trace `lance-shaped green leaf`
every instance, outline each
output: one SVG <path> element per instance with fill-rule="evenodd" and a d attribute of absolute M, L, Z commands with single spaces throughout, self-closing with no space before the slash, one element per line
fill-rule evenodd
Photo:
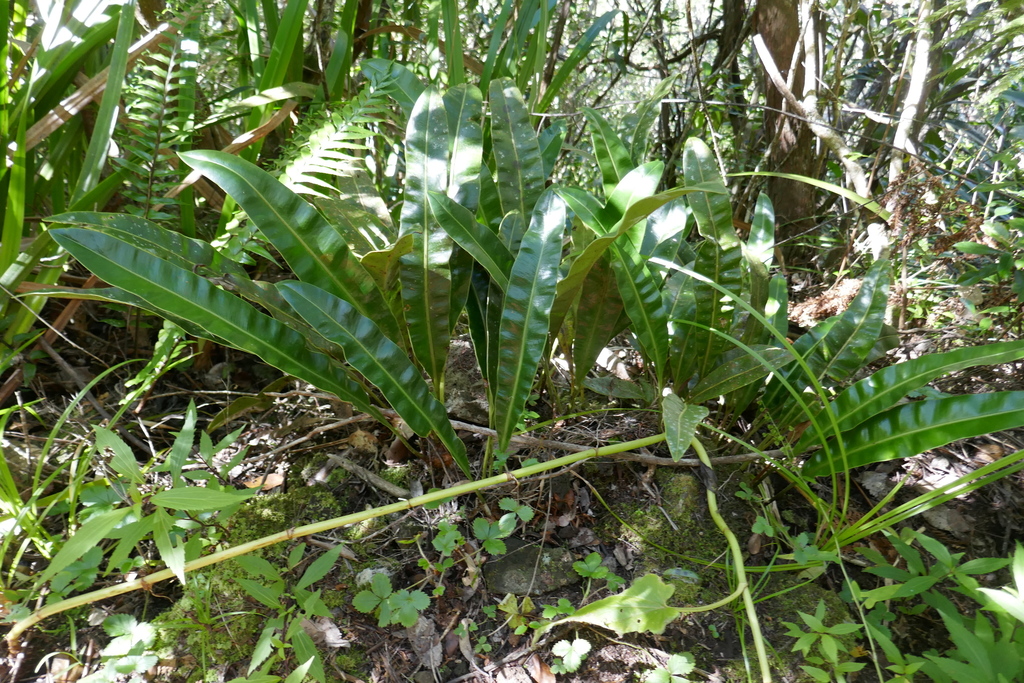
<path fill-rule="evenodd" d="M 913 456 L 958 440 L 1024 426 L 1024 391 L 959 396 L 921 401 L 898 406 L 877 414 L 842 435 L 846 458 L 841 460 L 837 447 L 816 452 L 804 465 L 802 473 L 809 477 L 840 473 L 854 467 Z"/>
<path fill-rule="evenodd" d="M 575 334 L 572 347 L 572 358 L 574 366 L 574 384 L 580 386 L 602 351 L 614 337 L 628 326 L 629 320 L 615 282 L 615 277 L 607 258 L 601 258 L 591 269 L 581 290 L 574 317 Z"/>
<path fill-rule="evenodd" d="M 500 450 L 506 449 L 523 411 L 548 338 L 549 315 L 555 295 L 566 214 L 564 201 L 552 191 L 547 191 L 539 201 L 512 268 L 498 332 L 499 338 L 495 399 L 492 411 Z"/>
<path fill-rule="evenodd" d="M 642 165 L 632 170 L 622 178 L 608 198 L 606 208 L 609 213 L 615 212 L 617 221 L 619 215 L 624 216 L 630 206 L 638 201 L 652 196 L 656 190 L 661 178 L 665 163 L 656 160 Z M 639 251 L 643 242 L 644 228 L 643 220 L 637 220 L 635 224 L 628 226 L 617 226 L 624 230 L 635 250 Z"/>
<path fill-rule="evenodd" d="M 450 158 L 448 190 L 448 196 L 472 212 L 476 212 L 480 191 L 480 177 L 483 149 L 482 114 L 482 94 L 476 86 L 461 84 L 446 92 L 443 99 L 448 118 L 448 125 L 450 133 Z"/>
<path fill-rule="evenodd" d="M 401 339 L 400 328 L 376 283 L 349 248 L 342 233 L 325 220 L 310 204 L 260 168 L 233 155 L 211 151 L 190 151 L 180 155 L 185 162 L 221 186 L 246 212 L 249 218 L 282 255 L 299 279 L 313 283 L 350 302 L 365 315 L 372 318 L 389 334 Z"/>
<path fill-rule="evenodd" d="M 830 408 L 836 416 L 840 430 L 846 431 L 884 410 L 896 405 L 903 397 L 939 377 L 977 366 L 1010 363 L 1024 358 L 1024 341 L 1011 341 L 959 349 L 944 353 L 927 355 L 882 369 L 848 387 L 831 402 Z M 803 452 L 818 442 L 817 436 L 808 430 L 795 449 L 797 453 Z"/>
<path fill-rule="evenodd" d="M 662 387 L 668 353 L 668 318 L 659 287 L 659 281 L 650 271 L 642 258 L 629 241 L 620 240 L 612 245 L 613 260 L 612 265 L 620 293 L 640 345 L 657 378 L 657 385 Z"/>
<path fill-rule="evenodd" d="M 121 522 L 133 508 L 125 507 L 91 516 L 64 544 L 39 577 L 40 583 L 45 582 L 80 558 L 89 549 L 98 546 L 111 530 Z"/>
<path fill-rule="evenodd" d="M 729 393 L 759 380 L 793 360 L 793 356 L 787 349 L 756 345 L 750 348 L 757 356 L 745 353 L 737 358 L 721 364 L 698 382 L 689 397 L 690 403 L 699 404 Z"/>
<path fill-rule="evenodd" d="M 744 260 L 749 281 L 749 303 L 754 309 L 763 314 L 769 297 L 770 275 L 768 269 L 774 254 L 774 210 L 768 195 L 762 194 L 758 197 L 748 239 L 743 246 Z M 742 341 L 751 344 L 768 339 L 768 333 L 756 319 L 749 317 L 743 333 Z"/>
<path fill-rule="evenodd" d="M 697 426 L 709 413 L 708 409 L 698 405 L 685 404 L 676 394 L 668 393 L 662 399 L 663 417 L 666 433 L 666 442 L 669 447 L 672 460 L 679 461 L 689 448 Z"/>
<path fill-rule="evenodd" d="M 491 82 L 489 92 L 492 117 L 491 132 L 497 187 L 501 201 L 502 215 L 516 210 L 524 217 L 532 215 L 534 206 L 543 192 L 546 178 L 538 139 L 531 124 L 529 111 L 524 102 L 521 94 L 511 79 L 503 78 Z"/>
<path fill-rule="evenodd" d="M 696 138 L 690 138 L 685 143 L 683 157 L 683 173 L 688 186 L 701 184 L 720 185 L 721 192 L 707 192 L 694 195 L 688 200 L 695 217 L 700 234 L 726 249 L 739 246 L 739 241 L 732 223 L 732 207 L 713 154 L 706 144 Z"/>
<path fill-rule="evenodd" d="M 703 281 L 697 281 L 694 286 L 696 307 L 694 320 L 704 327 L 697 327 L 690 333 L 687 357 L 693 361 L 692 367 L 700 377 L 708 376 L 727 342 L 708 328 L 725 331 L 730 330 L 733 312 L 726 309 L 726 297 L 722 292 Z M 700 274 L 730 291 L 734 299 L 739 299 L 742 288 L 741 249 L 738 241 L 728 248 L 720 248 L 714 240 L 706 240 L 698 249 L 694 270 Z"/>
<path fill-rule="evenodd" d="M 82 228 L 62 228 L 49 231 L 56 241 L 97 276 L 127 292 L 140 307 L 169 318 L 191 333 L 254 354 L 283 371 L 333 393 L 359 408 L 376 414 L 361 386 L 346 376 L 344 371 L 323 354 L 307 350 L 303 337 L 293 329 L 262 313 L 241 299 L 216 287 L 206 279 L 106 234 Z"/>
<path fill-rule="evenodd" d="M 431 210 L 442 228 L 485 269 L 502 291 L 507 290 L 509 276 L 513 261 L 513 255 L 509 250 L 490 229 L 478 222 L 471 212 L 442 193 L 430 193 L 430 202 Z"/>
<path fill-rule="evenodd" d="M 326 339 L 341 346 L 345 353 L 346 361 L 378 388 L 393 407 L 416 433 L 424 437 L 435 431 L 467 477 L 471 475 L 464 445 L 457 437 L 448 419 L 444 406 L 435 399 L 420 373 L 402 349 L 384 335 L 372 320 L 362 315 L 348 303 L 310 284 L 288 281 L 277 284 L 283 296 L 302 317 Z"/>
<path fill-rule="evenodd" d="M 542 130 L 538 137 L 544 168 L 544 173 L 545 177 L 550 177 L 562 149 L 567 133 L 567 127 L 563 120 L 559 119 L 547 127 Z"/>
<path fill-rule="evenodd" d="M 413 235 L 413 250 L 401 258 L 402 297 L 405 307 L 405 317 L 414 353 L 435 384 L 435 395 L 443 397 L 443 376 L 449 340 L 449 314 L 451 287 L 449 262 L 452 254 L 452 240 L 440 227 L 430 212 L 429 192 L 446 192 L 448 181 L 449 153 L 448 117 L 442 97 L 432 86 L 422 94 L 413 110 L 407 129 L 406 146 L 406 179 L 402 209 L 400 235 Z"/>
<path fill-rule="evenodd" d="M 594 152 L 601 170 L 603 187 L 606 198 L 610 197 L 621 179 L 635 167 L 628 149 L 608 122 L 595 110 L 585 107 L 583 111 L 588 120 L 590 126 Z"/>
<path fill-rule="evenodd" d="M 828 376 L 837 381 L 841 381 L 860 368 L 876 343 L 883 324 L 889 288 L 888 262 L 879 260 L 869 269 L 854 300 L 825 336 L 822 350 L 824 363 L 820 371 L 820 377 Z"/>

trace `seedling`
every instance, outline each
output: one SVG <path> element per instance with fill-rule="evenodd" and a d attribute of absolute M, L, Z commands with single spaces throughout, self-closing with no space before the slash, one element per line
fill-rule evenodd
<path fill-rule="evenodd" d="M 582 664 L 591 649 L 590 643 L 583 639 L 577 638 L 571 642 L 564 640 L 558 641 L 551 650 L 556 657 L 550 668 L 552 672 L 558 674 L 576 672 Z"/>
<path fill-rule="evenodd" d="M 359 611 L 365 613 L 375 613 L 378 618 L 378 624 L 381 628 L 391 624 L 400 624 L 407 628 L 414 626 L 422 611 L 429 607 L 430 599 L 424 592 L 417 590 L 405 590 L 393 591 L 390 579 L 384 573 L 378 573 L 372 577 L 370 589 L 359 592 L 353 599 L 353 606 Z"/>
<path fill-rule="evenodd" d="M 694 670 L 694 663 L 693 656 L 687 653 L 673 655 L 670 657 L 665 667 L 659 667 L 645 673 L 643 680 L 644 683 L 689 683 L 689 679 L 686 676 Z"/>

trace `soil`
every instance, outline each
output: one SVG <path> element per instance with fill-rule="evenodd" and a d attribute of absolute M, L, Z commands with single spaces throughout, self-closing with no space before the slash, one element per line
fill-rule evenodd
<path fill-rule="evenodd" d="M 621 459 L 589 461 L 558 476 L 519 481 L 430 510 L 420 508 L 317 535 L 261 550 L 259 555 L 282 570 L 287 584 L 326 549 L 345 543 L 339 562 L 315 584 L 330 613 L 303 628 L 320 647 L 328 681 L 555 681 L 553 648 L 558 641 L 586 640 L 592 648 L 578 671 L 557 676 L 562 681 L 633 681 L 682 651 L 693 654 L 696 680 L 747 680 L 746 662 L 756 667 L 741 603 L 690 614 L 669 622 L 663 631 L 624 634 L 577 622 L 555 627 L 534 643 L 510 623 L 524 607 L 518 596 L 511 611 L 495 609 L 507 596 L 489 591 L 480 571 L 497 565 L 498 555 L 479 547 L 470 525 L 477 517 L 496 522 L 508 497 L 533 511 L 529 521 L 520 520 L 508 543 L 560 551 L 570 564 L 596 553 L 606 569 L 630 583 L 651 572 L 673 587 L 672 605 L 691 607 L 713 602 L 732 592 L 727 547 L 706 509 L 706 474 Z M 169 447 L 190 399 L 198 404 L 202 428 L 237 397 L 256 397 L 211 433 L 214 443 L 239 428 L 234 448 L 246 448 L 244 459 L 226 474 L 229 484 L 262 489 L 253 502 L 208 529 L 229 546 L 290 528 L 396 502 L 396 495 L 379 480 L 412 494 L 458 482 L 462 475 L 428 444 L 414 442 L 426 456 L 412 455 L 388 429 L 309 387 L 292 383 L 261 391 L 277 378 L 276 372 L 239 353 L 207 344 L 193 361 L 167 373 L 124 420 L 140 463 Z M 100 626 L 108 615 L 123 614 L 163 627 L 155 644 L 160 658 L 143 678 L 156 681 L 228 680 L 244 676 L 261 632 L 277 614 L 240 588 L 249 574 L 233 562 L 198 571 L 183 589 L 175 580 L 81 608 L 46 621 L 24 640 L 24 660 L 0 659 L 1 681 L 70 681 L 95 668 L 111 636 Z M 122 359 L 147 356 L 156 332 L 139 328 L 135 318 L 119 329 L 102 320 L 110 311 L 90 303 L 89 317 L 67 332 L 70 343 L 56 351 L 63 363 L 43 356 L 5 426 L 3 451 L 16 480 L 25 487 L 44 440 L 80 384 Z M 796 535 L 815 532 L 816 513 L 797 491 L 759 462 L 716 467 L 717 497 L 723 517 L 742 542 L 747 566 L 778 569 L 792 549 L 753 527 L 768 508 Z M 759 619 L 777 681 L 808 681 L 785 625 L 825 603 L 828 624 L 857 620 L 840 596 L 846 577 L 835 567 L 812 578 L 785 571 L 750 572 Z M 968 558 L 1008 555 L 1023 537 L 1021 475 L 1015 474 L 907 521 Z M 907 461 L 862 468 L 852 479 L 849 520 L 865 514 L 899 481 L 903 484 L 889 508 L 1024 446 L 1018 431 L 956 443 Z M 653 412 L 590 395 L 594 415 L 557 421 L 533 436 L 587 446 L 651 435 L 660 431 Z M 374 572 L 386 572 L 395 590 L 416 588 L 438 593 L 415 625 L 380 627 L 376 616 L 355 610 L 352 601 Z M 92 399 L 71 408 L 49 468 L 92 439 L 92 427 L 114 412 L 135 367 L 110 372 L 91 390 Z M 543 606 L 566 601 L 577 608 L 611 595 L 604 580 L 581 579 L 532 596 L 534 611 L 519 617 L 526 622 L 538 619 Z M 948 647 L 934 612 L 926 611 L 898 621 L 893 638 L 906 653 Z M 6 611 L 47 562 L 29 545 L 12 568 L 13 550 L 2 560 Z M 936 388 L 963 393 L 1020 385 L 1021 369 L 1010 367 L 948 377 Z M 454 554 L 454 565 L 438 573 L 440 557 L 433 544 L 442 522 L 453 524 L 471 543 Z M 845 572 L 867 590 L 881 579 L 866 572 L 855 547 L 844 548 Z M 556 449 L 520 446 L 509 464 L 564 455 Z M 462 434 L 473 462 L 480 462 L 483 436 L 469 426 Z M 298 663 L 295 653 L 286 649 L 271 673 L 286 676 Z M 89 590 L 116 584 L 127 577 L 117 572 L 97 575 Z M 335 466 L 338 455 L 379 477 L 375 480 Z M 878 533 L 858 542 L 886 554 L 892 549 Z M 923 335 L 904 338 L 900 354 L 936 340 Z M 867 655 L 864 641 L 851 636 L 842 644 L 853 655 Z M 845 494 L 823 486 L 815 492 L 826 501 Z M 62 678 L 50 673 L 77 661 L 83 665 Z M 61 536 L 60 515 L 53 515 L 47 532 Z M 143 543 L 139 549 L 158 566 L 154 549 Z M 857 681 L 877 681 L 870 664 Z M 654 449 L 641 455 L 668 458 L 668 450 Z M 293 571 L 286 566 L 292 552 L 302 559 Z M 765 507 L 750 501 L 749 491 L 765 499 Z M 294 599 L 285 595 L 280 604 L 293 610 Z M 63 485 L 59 476 L 43 496 Z M 1002 574 L 984 578 L 1000 586 Z"/>

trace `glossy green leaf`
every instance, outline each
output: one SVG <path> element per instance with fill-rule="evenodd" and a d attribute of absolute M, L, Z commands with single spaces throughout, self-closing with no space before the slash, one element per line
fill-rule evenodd
<path fill-rule="evenodd" d="M 227 191 L 244 210 L 263 235 L 276 247 L 300 280 L 312 283 L 353 304 L 362 313 L 370 317 L 393 338 L 401 339 L 400 328 L 376 283 L 349 248 L 342 234 L 329 223 L 307 202 L 263 170 L 233 155 L 211 151 L 191 151 L 179 155 L 188 165 L 200 171 Z"/>
<path fill-rule="evenodd" d="M 567 133 L 567 127 L 563 120 L 558 120 L 542 130 L 538 137 L 543 162 L 545 178 L 550 178 L 563 146 Z"/>
<path fill-rule="evenodd" d="M 866 464 L 910 457 L 957 440 L 1024 426 L 1024 391 L 957 396 L 915 402 L 895 407 L 875 415 L 843 434 L 846 459 L 828 458 L 828 453 L 839 453 L 836 448 L 815 452 L 803 466 L 803 475 L 811 477 L 838 473 Z"/>
<path fill-rule="evenodd" d="M 325 338 L 344 349 L 346 361 L 377 387 L 414 432 L 424 437 L 435 431 L 467 477 L 471 476 L 464 446 L 452 428 L 443 405 L 433 397 L 429 388 L 416 368 L 402 349 L 384 335 L 372 320 L 362 315 L 350 304 L 310 284 L 287 281 L 277 285 L 285 298 L 304 319 Z"/>
<path fill-rule="evenodd" d="M 606 197 L 610 197 L 621 179 L 635 167 L 629 151 L 610 124 L 595 110 L 584 107 L 583 111 L 589 122 L 595 156 L 601 170 L 604 193 Z"/>
<path fill-rule="evenodd" d="M 163 508 L 157 508 L 153 513 L 153 539 L 161 558 L 164 563 L 174 574 L 183 586 L 186 582 L 185 571 L 185 556 L 184 539 L 180 536 L 172 536 L 171 532 L 175 525 L 175 521 Z"/>
<path fill-rule="evenodd" d="M 548 338 L 549 315 L 555 296 L 566 214 L 564 201 L 552 191 L 547 191 L 539 201 L 512 268 L 498 332 L 499 340 L 495 398 L 492 408 L 493 424 L 498 431 L 498 449 L 506 449 L 524 408 Z"/>
<path fill-rule="evenodd" d="M 353 381 L 324 354 L 307 350 L 302 336 L 280 322 L 260 312 L 244 301 L 216 287 L 204 278 L 102 233 L 82 228 L 51 229 L 54 238 L 80 262 L 103 279 L 127 292 L 144 308 L 184 325 L 195 334 L 255 354 L 271 365 L 333 393 L 361 409 L 376 413 L 360 385 Z"/>
<path fill-rule="evenodd" d="M 666 433 L 666 440 L 673 460 L 678 461 L 684 457 L 692 442 L 697 425 L 710 414 L 708 409 L 701 406 L 684 403 L 676 394 L 669 393 L 662 398 L 663 417 Z"/>
<path fill-rule="evenodd" d="M 649 198 L 654 194 L 660 181 L 664 167 L 663 162 L 655 160 L 642 165 L 632 170 L 621 179 L 609 196 L 606 205 L 606 211 L 610 214 L 614 211 L 617 220 L 626 214 L 630 206 L 640 200 Z M 615 227 L 624 231 L 635 250 L 640 251 L 645 230 L 642 222 L 638 219 L 635 224 L 628 225 L 622 224 Z"/>
<path fill-rule="evenodd" d="M 475 214 L 479 200 L 483 147 L 482 114 L 482 94 L 477 87 L 463 84 L 449 90 L 444 96 L 444 105 L 447 113 L 451 142 L 448 190 L 448 196 Z"/>
<path fill-rule="evenodd" d="M 727 250 L 739 246 L 739 241 L 732 223 L 732 209 L 730 200 L 720 174 L 715 157 L 708 146 L 697 138 L 690 138 L 685 143 L 683 155 L 683 173 L 687 186 L 698 185 L 708 185 L 719 188 L 719 192 L 706 192 L 693 195 L 688 200 L 694 215 L 700 234 Z"/>
<path fill-rule="evenodd" d="M 681 614 L 682 610 L 669 605 L 668 601 L 674 591 L 673 587 L 654 574 L 647 574 L 633 583 L 630 587 L 621 593 L 601 599 L 582 607 L 568 617 L 546 624 L 537 631 L 538 636 L 555 626 L 570 623 L 586 623 L 615 631 L 621 637 L 627 633 L 638 632 L 663 633 L 668 624 Z"/>
<path fill-rule="evenodd" d="M 852 303 L 825 336 L 821 350 L 823 363 L 818 377 L 828 376 L 836 381 L 841 381 L 860 368 L 877 341 L 884 319 L 888 297 L 889 281 L 889 262 L 878 260 L 865 275 L 860 290 Z"/>
<path fill-rule="evenodd" d="M 442 193 L 430 193 L 430 202 L 431 210 L 441 226 L 455 241 L 459 246 L 469 252 L 478 263 L 485 268 L 488 274 L 503 291 L 507 290 L 509 276 L 513 261 L 512 254 L 493 232 L 478 222 L 470 211 Z"/>
<path fill-rule="evenodd" d="M 574 366 L 574 384 L 580 386 L 602 351 L 616 335 L 622 332 L 628 324 L 629 320 L 615 282 L 615 277 L 607 257 L 598 260 L 588 274 L 575 309 L 574 322 L 575 334 L 572 347 L 572 358 Z"/>
<path fill-rule="evenodd" d="M 895 405 L 905 396 L 937 378 L 981 365 L 994 365 L 1013 362 L 1024 358 L 1024 341 L 1010 341 L 958 349 L 950 352 L 928 355 L 884 368 L 857 382 L 843 391 L 830 404 L 830 408 L 836 416 L 840 429 L 845 431 Z M 803 452 L 818 442 L 817 436 L 808 431 L 795 448 L 797 453 Z"/>
<path fill-rule="evenodd" d="M 413 110 L 407 129 L 406 146 L 406 178 L 402 208 L 400 235 L 413 235 L 413 250 L 401 258 L 402 297 L 405 309 L 405 318 L 414 354 L 434 382 L 436 395 L 443 398 L 443 375 L 449 341 L 449 311 L 451 291 L 450 266 L 453 244 L 447 233 L 439 227 L 430 210 L 429 192 L 446 192 L 448 183 L 449 145 L 448 117 L 442 96 L 432 87 L 424 91 Z"/>
<path fill-rule="evenodd" d="M 530 115 L 520 93 L 511 80 L 502 78 L 490 83 L 491 133 L 498 193 L 501 199 L 502 215 L 515 210 L 525 217 L 532 215 L 534 206 L 543 192 L 546 178 L 538 139 L 531 124 Z"/>
<path fill-rule="evenodd" d="M 792 361 L 792 355 L 787 349 L 771 347 L 764 345 L 754 345 L 751 349 L 759 354 L 760 358 L 745 353 L 737 358 L 720 364 L 705 377 L 703 377 L 693 389 L 688 399 L 691 403 L 700 404 L 748 385 L 761 379 Z"/>
<path fill-rule="evenodd" d="M 719 247 L 715 241 L 708 239 L 698 248 L 694 271 L 730 291 L 735 299 L 739 299 L 742 288 L 741 248 L 738 242 L 727 248 Z M 730 330 L 732 321 L 734 304 L 726 302 L 726 296 L 719 290 L 702 281 L 697 281 L 694 286 L 696 307 L 694 320 L 702 326 L 724 331 Z M 705 377 L 711 372 L 718 358 L 725 348 L 727 342 L 709 329 L 697 327 L 690 334 L 690 341 L 686 350 L 687 356 L 693 359 L 693 367 L 700 377 Z"/>
<path fill-rule="evenodd" d="M 258 489 L 231 491 L 220 491 L 210 488 L 188 487 L 181 487 L 173 489 L 168 489 L 155 493 L 148 500 L 155 505 L 172 509 L 194 512 L 200 512 L 219 509 L 238 504 L 258 493 Z"/>
<path fill-rule="evenodd" d="M 646 359 L 657 378 L 657 385 L 662 386 L 668 354 L 668 318 L 656 278 L 651 273 L 643 259 L 628 241 L 619 240 L 612 245 L 613 255 L 612 265 L 619 291 Z"/>

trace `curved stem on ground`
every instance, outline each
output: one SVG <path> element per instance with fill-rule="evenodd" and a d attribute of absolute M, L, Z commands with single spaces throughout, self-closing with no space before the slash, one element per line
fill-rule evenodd
<path fill-rule="evenodd" d="M 710 486 L 706 488 L 709 512 L 716 525 L 726 538 L 733 556 L 738 585 L 737 590 L 741 588 L 745 609 L 749 623 L 761 673 L 761 679 L 763 683 L 771 683 L 772 680 L 763 638 L 753 600 L 749 588 L 744 567 L 744 559 L 737 539 L 718 511 L 717 496 L 713 488 Z M 711 469 L 711 462 L 705 449 L 695 436 L 691 444 L 703 464 Z"/>
<path fill-rule="evenodd" d="M 627 451 L 660 443 L 666 438 L 663 433 L 651 437 L 595 448 L 494 476 L 467 482 L 388 505 L 290 529 L 202 557 L 185 564 L 184 571 L 188 572 L 225 561 L 281 542 L 363 522 L 371 519 L 474 492 L 497 485 L 515 482 L 543 472 L 567 466 L 589 458 Z M 70 609 L 141 589 L 151 589 L 155 584 L 174 577 L 173 570 L 165 569 L 136 580 L 126 582 L 66 599 L 43 608 L 14 624 L 6 636 L 9 652 L 13 657 L 20 652 L 20 637 L 25 631 L 46 618 Z"/>

